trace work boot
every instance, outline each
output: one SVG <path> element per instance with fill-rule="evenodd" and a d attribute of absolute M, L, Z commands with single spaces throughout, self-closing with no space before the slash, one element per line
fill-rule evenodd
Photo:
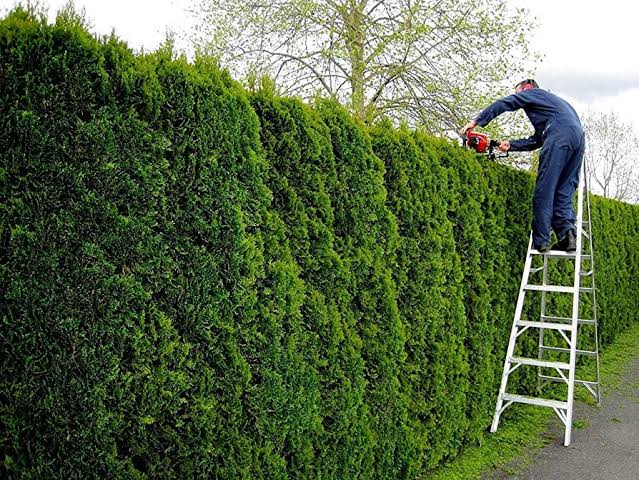
<path fill-rule="evenodd" d="M 573 229 L 567 231 L 563 238 L 556 243 L 553 247 L 553 250 L 557 250 L 561 251 L 572 252 L 576 251 L 576 237 Z"/>
<path fill-rule="evenodd" d="M 542 253 L 548 252 L 550 249 L 550 245 L 548 244 L 544 244 L 542 245 L 533 245 L 533 249 L 534 249 Z"/>

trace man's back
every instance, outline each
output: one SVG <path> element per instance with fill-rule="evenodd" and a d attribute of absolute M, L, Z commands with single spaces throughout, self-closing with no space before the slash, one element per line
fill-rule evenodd
<path fill-rule="evenodd" d="M 521 96 L 525 104 L 523 108 L 536 130 L 542 131 L 555 119 L 560 120 L 560 124 L 564 125 L 568 124 L 581 126 L 580 120 L 575 110 L 567 101 L 552 93 L 539 88 L 535 88 L 522 91 L 514 95 Z"/>
<path fill-rule="evenodd" d="M 530 88 L 500 99 L 484 110 L 476 119 L 477 124 L 483 126 L 502 113 L 523 109 L 531 122 L 536 132 L 540 135 L 549 127 L 553 129 L 565 126 L 577 126 L 581 128 L 581 122 L 576 112 L 570 104 L 553 93 L 537 88 Z"/>

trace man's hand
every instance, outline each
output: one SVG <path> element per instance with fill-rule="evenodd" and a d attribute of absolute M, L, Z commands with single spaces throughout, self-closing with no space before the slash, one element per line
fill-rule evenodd
<path fill-rule="evenodd" d="M 460 135 L 464 136 L 465 135 L 469 132 L 473 130 L 477 125 L 475 121 L 473 120 L 472 120 L 460 130 Z"/>
<path fill-rule="evenodd" d="M 499 145 L 499 149 L 503 152 L 507 152 L 510 148 L 510 142 L 508 141 L 501 141 Z"/>

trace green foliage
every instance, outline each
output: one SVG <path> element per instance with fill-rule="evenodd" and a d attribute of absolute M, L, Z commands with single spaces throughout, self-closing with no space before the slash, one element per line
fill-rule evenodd
<path fill-rule="evenodd" d="M 395 131 L 388 124 L 375 128 L 372 133 L 374 151 L 386 164 L 386 180 L 389 206 L 398 219 L 400 239 L 396 266 L 392 269 L 399 294 L 400 315 L 405 324 L 407 357 L 403 371 L 404 387 L 409 403 L 409 426 L 412 432 L 417 456 L 412 462 L 415 471 L 436 465 L 444 458 L 457 450 L 467 427 L 465 404 L 468 387 L 468 365 L 463 342 L 466 326 L 463 303 L 463 287 L 460 261 L 455 249 L 452 224 L 447 218 L 446 191 L 446 171 L 439 163 L 433 147 L 425 137 L 415 140 L 407 130 Z"/>
<path fill-rule="evenodd" d="M 345 262 L 335 249 L 334 212 L 329 191 L 335 189 L 338 176 L 327 128 L 310 108 L 295 100 L 274 98 L 267 90 L 252 96 L 252 104 L 261 121 L 261 138 L 270 167 L 266 183 L 273 193 L 273 204 L 280 214 L 286 226 L 286 235 L 290 242 L 293 255 L 301 270 L 306 287 L 306 296 L 302 309 L 305 324 L 312 342 L 307 345 L 305 356 L 311 359 L 319 375 L 320 393 L 319 405 L 322 427 L 313 439 L 318 458 L 315 465 L 301 464 L 291 474 L 311 478 L 353 478 L 363 471 L 372 471 L 372 439 L 369 408 L 364 401 L 366 383 L 362 355 L 362 341 L 355 323 L 352 292 L 346 288 L 352 278 Z"/>
<path fill-rule="evenodd" d="M 396 288 L 392 278 L 392 268 L 396 262 L 396 248 L 399 240 L 396 219 L 387 206 L 383 163 L 371 150 L 370 139 L 364 129 L 349 116 L 346 111 L 331 101 L 317 104 L 317 111 L 329 130 L 337 172 L 337 180 L 331 193 L 335 214 L 334 230 L 336 239 L 336 250 L 343 258 L 351 276 L 345 287 L 352 295 L 351 305 L 354 311 L 354 319 L 361 338 L 366 383 L 365 400 L 369 406 L 372 435 L 374 469 L 359 474 L 360 478 L 400 478 L 406 474 L 407 464 L 412 456 L 410 438 L 407 434 L 407 405 L 400 384 L 404 360 L 404 327 L 399 316 Z"/>
<path fill-rule="evenodd" d="M 12 460 L 12 470 L 26 477 L 79 477 L 83 472 L 102 477 L 145 477 L 188 478 L 208 476 L 231 478 L 287 477 L 287 463 L 307 464 L 313 451 L 307 431 L 316 431 L 319 420 L 317 375 L 303 356 L 307 341 L 300 309 L 304 296 L 297 265 L 293 262 L 280 218 L 270 206 L 271 194 L 264 183 L 267 165 L 262 157 L 257 118 L 240 87 L 204 59 L 192 66 L 163 50 L 152 57 L 134 58 L 124 46 L 113 39 L 101 45 L 78 27 L 43 26 L 18 12 L 3 21 L 1 36 L 3 76 L 2 121 L 8 134 L 3 140 L 3 255 L 2 259 L 3 325 L 3 454 Z M 24 457 L 25 445 L 32 454 Z"/>
<path fill-rule="evenodd" d="M 75 477 L 87 471 L 96 476 L 135 477 L 144 469 L 151 474 L 164 469 L 171 456 L 192 378 L 191 344 L 179 335 L 175 322 L 154 300 L 150 278 L 168 276 L 173 266 L 156 226 L 166 187 L 167 162 L 163 158 L 162 138 L 142 121 L 111 100 L 109 76 L 102 63 L 101 47 L 82 29 L 49 27 L 18 10 L 2 22 L 0 29 L 0 60 L 3 72 L 1 116 L 4 134 L 2 141 L 2 258 L 1 262 L 2 304 L 2 401 L 0 450 L 13 461 L 6 474 L 23 478 Z M 161 438 L 171 439 L 163 448 Z"/>
<path fill-rule="evenodd" d="M 637 236 L 639 229 L 639 215 L 637 207 L 597 197 L 593 205 L 593 240 L 596 257 L 595 269 L 596 273 L 597 299 L 600 327 L 600 339 L 604 344 L 612 342 L 615 337 L 636 321 L 631 311 L 636 310 L 637 301 L 633 293 L 637 291 L 637 280 L 639 273 L 639 242 Z"/>
<path fill-rule="evenodd" d="M 249 96 L 207 56 L 190 63 L 174 56 L 169 44 L 153 54 L 136 56 L 117 38 L 95 40 L 75 16 L 60 17 L 55 25 L 18 8 L 0 22 L 0 294 L 0 473 L 3 478 L 414 478 L 457 455 L 467 445 L 481 442 L 492 412 L 528 238 L 533 180 L 529 174 L 481 160 L 445 141 L 382 123 L 368 130 L 333 102 L 318 102 L 313 108 L 295 99 L 277 98 L 267 86 Z M 592 198 L 601 343 L 609 343 L 634 322 L 639 295 L 639 216 L 634 206 Z M 536 387 L 534 376 L 522 374 L 516 379 L 523 390 Z M 559 311 L 570 305 L 554 298 L 548 304 Z M 554 265 L 552 274 L 564 277 L 570 273 Z"/>

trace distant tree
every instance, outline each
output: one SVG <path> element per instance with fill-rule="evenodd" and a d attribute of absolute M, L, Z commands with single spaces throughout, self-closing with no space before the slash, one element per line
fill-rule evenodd
<path fill-rule="evenodd" d="M 585 117 L 583 122 L 587 137 L 587 147 L 585 157 L 589 182 L 592 189 L 605 197 L 623 201 L 636 203 L 639 199 L 639 157 L 637 150 L 639 139 L 633 129 L 631 124 L 623 122 L 615 112 L 604 113 L 600 112 L 589 112 Z"/>
<path fill-rule="evenodd" d="M 240 77 L 267 75 L 274 79 L 282 93 L 308 98 L 318 94 L 334 98 L 349 106 L 356 116 L 369 124 L 381 115 L 422 125 L 430 131 L 454 131 L 491 99 L 512 88 L 512 83 L 526 73 L 526 61 L 537 57 L 529 49 L 526 39 L 535 24 L 525 9 L 511 9 L 505 0 L 299 0 L 259 0 L 244 2 L 233 0 L 192 0 L 190 10 L 197 26 L 191 37 L 197 49 L 217 55 L 224 66 Z"/>

